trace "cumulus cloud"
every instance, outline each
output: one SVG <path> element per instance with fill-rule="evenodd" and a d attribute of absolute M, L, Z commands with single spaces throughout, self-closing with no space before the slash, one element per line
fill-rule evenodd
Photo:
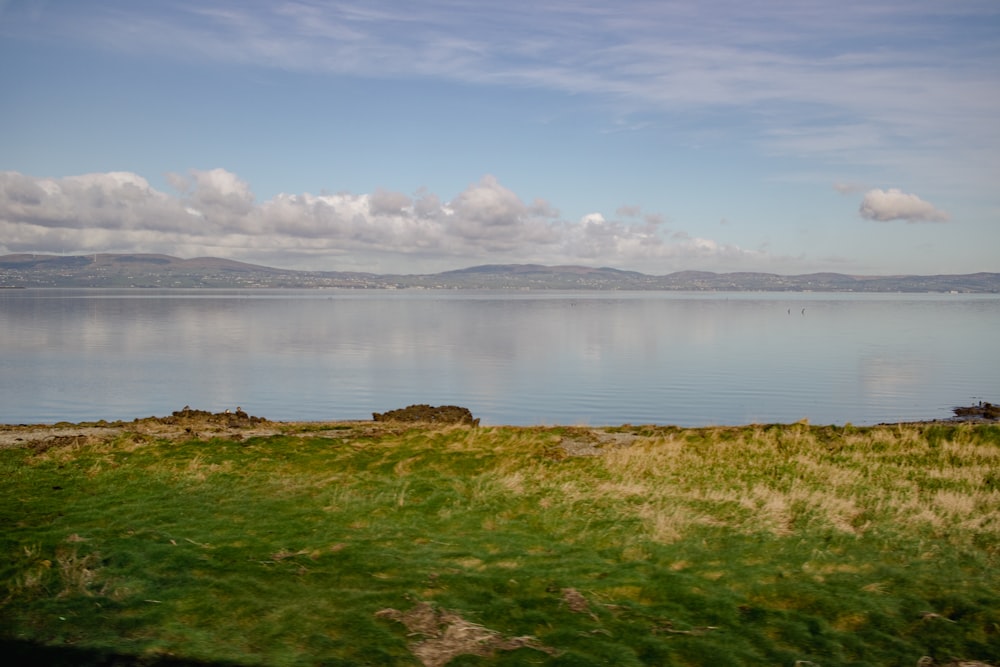
<path fill-rule="evenodd" d="M 379 188 L 371 196 L 369 200 L 370 213 L 373 215 L 397 215 L 401 214 L 412 205 L 411 199 L 403 193 L 393 192 Z"/>
<path fill-rule="evenodd" d="M 880 221 L 905 220 L 909 222 L 946 222 L 951 219 L 948 213 L 937 208 L 930 203 L 913 194 L 905 193 L 898 189 L 893 188 L 888 190 L 874 189 L 867 192 L 859 208 L 860 213 L 863 218 Z"/>
<path fill-rule="evenodd" d="M 470 186 L 453 200 L 451 207 L 460 220 L 485 228 L 512 227 L 521 222 L 527 212 L 527 208 L 513 192 L 499 184 L 493 176 L 488 175 L 483 177 L 479 183 Z"/>
<path fill-rule="evenodd" d="M 178 213 L 178 202 L 153 189 L 145 179 L 135 174 L 124 172 L 115 172 L 79 175 L 58 180 L 33 178 L 14 172 L 0 173 L 0 219 L 50 229 L 68 228 L 141 229 L 156 229 L 172 225 Z"/>
<path fill-rule="evenodd" d="M 681 268 L 668 263 L 688 259 L 746 260 L 758 258 L 759 254 L 707 239 L 666 235 L 660 215 L 639 215 L 639 208 L 619 210 L 615 219 L 596 211 L 576 221 L 565 220 L 545 199 L 527 203 L 489 174 L 448 200 L 422 189 L 410 195 L 381 189 L 369 194 L 280 194 L 259 203 L 247 183 L 224 168 L 166 175 L 174 193 L 161 192 L 136 173 L 118 172 L 82 175 L 59 179 L 36 178 L 15 172 L 0 172 L 0 252 L 156 252 L 184 256 L 214 255 L 285 266 L 309 262 L 308 268 L 374 269 L 373 257 L 383 270 L 421 269 L 429 261 L 448 268 L 479 262 L 595 263 L 666 271 Z"/>
<path fill-rule="evenodd" d="M 254 198 L 248 184 L 226 170 L 217 168 L 209 171 L 192 170 L 191 174 L 195 183 L 194 195 L 195 201 L 204 206 L 217 207 L 233 212 L 242 213 L 248 212 L 252 209 Z"/>

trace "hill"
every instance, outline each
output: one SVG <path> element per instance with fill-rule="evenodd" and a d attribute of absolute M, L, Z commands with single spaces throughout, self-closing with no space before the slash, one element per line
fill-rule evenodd
<path fill-rule="evenodd" d="M 185 259 L 159 254 L 95 254 L 80 256 L 64 256 L 29 254 L 0 255 L 0 287 L 111 287 L 178 288 L 201 287 L 234 288 L 257 287 L 354 287 L 383 286 L 380 282 L 370 286 L 365 274 L 345 272 L 312 272 L 294 271 L 211 257 Z"/>
<path fill-rule="evenodd" d="M 552 266 L 533 264 L 482 265 L 430 274 L 403 275 L 326 271 L 296 271 L 209 257 L 186 259 L 156 254 L 97 254 L 78 256 L 17 254 L 0 256 L 0 287 L 145 287 L 178 288 L 201 287 L 232 288 L 265 287 L 305 288 L 314 287 L 383 289 L 410 288 L 634 290 L 721 291 L 908 292 L 1000 293 L 1000 273 L 949 275 L 856 276 L 836 273 L 789 275 L 753 272 L 718 273 L 698 271 L 682 271 L 659 276 L 607 267 L 590 267 L 574 265 Z"/>

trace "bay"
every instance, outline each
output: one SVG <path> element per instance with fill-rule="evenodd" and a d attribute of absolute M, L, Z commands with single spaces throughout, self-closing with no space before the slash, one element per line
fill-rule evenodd
<path fill-rule="evenodd" d="M 949 418 L 953 406 L 1000 399 L 1000 296 L 955 294 L 731 293 L 400 290 L 173 290 L 25 289 L 0 291 L 0 423 L 45 423 L 161 416 L 185 406 L 216 411 L 241 407 L 251 414 L 278 420 L 370 419 L 371 414 L 418 403 L 462 405 L 487 424 L 607 425 L 652 423 L 691 426 L 792 422 L 855 424 Z"/>

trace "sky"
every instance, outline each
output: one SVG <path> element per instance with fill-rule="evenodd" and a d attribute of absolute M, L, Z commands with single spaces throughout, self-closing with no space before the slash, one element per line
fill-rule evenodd
<path fill-rule="evenodd" d="M 1000 272 L 1000 3 L 995 0 L 690 1 L 658 0 L 508 0 L 504 1 L 268 0 L 0 0 L 0 253 L 162 253 L 182 257 L 215 256 L 293 269 L 424 274 L 482 264 L 528 263 L 608 266 L 659 275 L 684 270 L 875 275 Z"/>

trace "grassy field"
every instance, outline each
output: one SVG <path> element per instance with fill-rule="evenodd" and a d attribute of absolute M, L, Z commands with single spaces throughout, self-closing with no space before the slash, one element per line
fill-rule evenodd
<path fill-rule="evenodd" d="M 126 429 L 105 436 L 51 437 L 0 450 L 0 654 L 52 664 L 239 665 L 871 665 L 998 664 L 1000 657 L 1000 426 L 938 423 L 859 428 L 792 425 L 688 429 L 669 427 L 563 428 L 464 427 L 354 422 L 280 425 L 277 436 L 169 437 Z"/>

